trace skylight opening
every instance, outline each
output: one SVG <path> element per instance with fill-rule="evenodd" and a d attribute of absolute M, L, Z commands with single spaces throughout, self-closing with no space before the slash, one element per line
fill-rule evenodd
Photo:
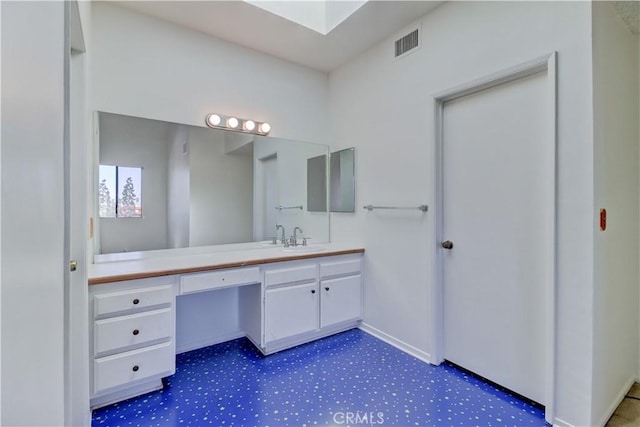
<path fill-rule="evenodd" d="M 245 2 L 271 13 L 308 28 L 321 34 L 326 35 L 346 20 L 369 0 L 321 0 L 287 1 L 249 0 L 244 0 Z"/>

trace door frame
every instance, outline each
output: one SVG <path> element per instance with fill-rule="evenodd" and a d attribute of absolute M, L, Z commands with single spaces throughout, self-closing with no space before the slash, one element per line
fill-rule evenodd
<path fill-rule="evenodd" d="M 548 106 L 546 132 L 552 148 L 549 154 L 547 167 L 553 171 L 546 184 L 550 197 L 554 200 L 549 200 L 554 212 L 545 224 L 548 233 L 553 236 L 549 243 L 550 263 L 551 267 L 544 291 L 547 310 L 545 329 L 546 340 L 545 359 L 545 420 L 553 425 L 555 409 L 556 347 L 556 330 L 557 242 L 557 84 L 556 71 L 557 53 L 553 52 L 534 59 L 496 72 L 441 92 L 434 95 L 434 106 L 435 156 L 434 160 L 436 205 L 435 214 L 434 268 L 432 276 L 433 283 L 430 301 L 431 317 L 430 343 L 432 364 L 441 364 L 444 360 L 444 257 L 440 242 L 444 241 L 443 180 L 443 153 L 444 149 L 443 120 L 445 102 L 453 100 L 542 72 L 546 72 L 547 80 L 547 98 Z"/>
<path fill-rule="evenodd" d="M 253 213 L 254 211 L 253 226 L 253 236 L 254 240 L 264 240 L 260 237 L 268 230 L 264 230 L 264 216 L 266 212 L 264 207 L 266 195 L 264 189 L 264 162 L 273 159 L 278 159 L 278 153 L 274 151 L 264 155 L 258 158 L 254 158 L 254 201 Z M 278 193 L 279 191 L 279 183 L 278 185 Z"/>
<path fill-rule="evenodd" d="M 91 411 L 89 405 L 89 343 L 87 271 L 89 257 L 88 244 L 87 186 L 88 148 L 87 141 L 90 135 L 90 124 L 86 107 L 87 67 L 86 46 L 78 0 L 65 1 L 65 50 L 64 54 L 65 80 L 65 134 L 63 146 L 64 164 L 64 267 L 64 321 L 65 337 L 64 396 L 65 406 L 64 411 L 65 425 L 88 425 L 91 421 Z M 77 260 L 77 270 L 71 273 L 69 265 L 72 259 Z"/>

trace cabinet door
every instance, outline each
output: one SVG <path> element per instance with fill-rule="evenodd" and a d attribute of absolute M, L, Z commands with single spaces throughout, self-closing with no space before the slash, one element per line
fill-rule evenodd
<path fill-rule="evenodd" d="M 321 297 L 321 328 L 345 321 L 362 318 L 362 288 L 360 275 L 355 275 L 328 280 L 323 280 L 320 285 Z"/>
<path fill-rule="evenodd" d="M 315 331 L 318 327 L 318 302 L 317 281 L 312 283 L 304 284 L 265 290 L 265 343 L 306 332 Z"/>

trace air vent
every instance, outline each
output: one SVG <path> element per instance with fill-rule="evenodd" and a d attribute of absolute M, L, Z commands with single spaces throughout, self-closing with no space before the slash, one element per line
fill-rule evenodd
<path fill-rule="evenodd" d="M 412 49 L 416 48 L 419 44 L 419 38 L 418 29 L 415 30 L 401 38 L 395 41 L 395 56 L 396 58 L 406 53 Z"/>

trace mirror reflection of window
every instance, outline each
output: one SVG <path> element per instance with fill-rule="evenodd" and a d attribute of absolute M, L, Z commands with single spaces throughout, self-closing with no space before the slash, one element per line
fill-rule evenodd
<path fill-rule="evenodd" d="M 101 218 L 142 218 L 141 192 L 142 168 L 138 167 L 126 167 L 107 165 L 99 165 L 99 186 L 98 190 L 99 206 L 99 214 Z"/>

